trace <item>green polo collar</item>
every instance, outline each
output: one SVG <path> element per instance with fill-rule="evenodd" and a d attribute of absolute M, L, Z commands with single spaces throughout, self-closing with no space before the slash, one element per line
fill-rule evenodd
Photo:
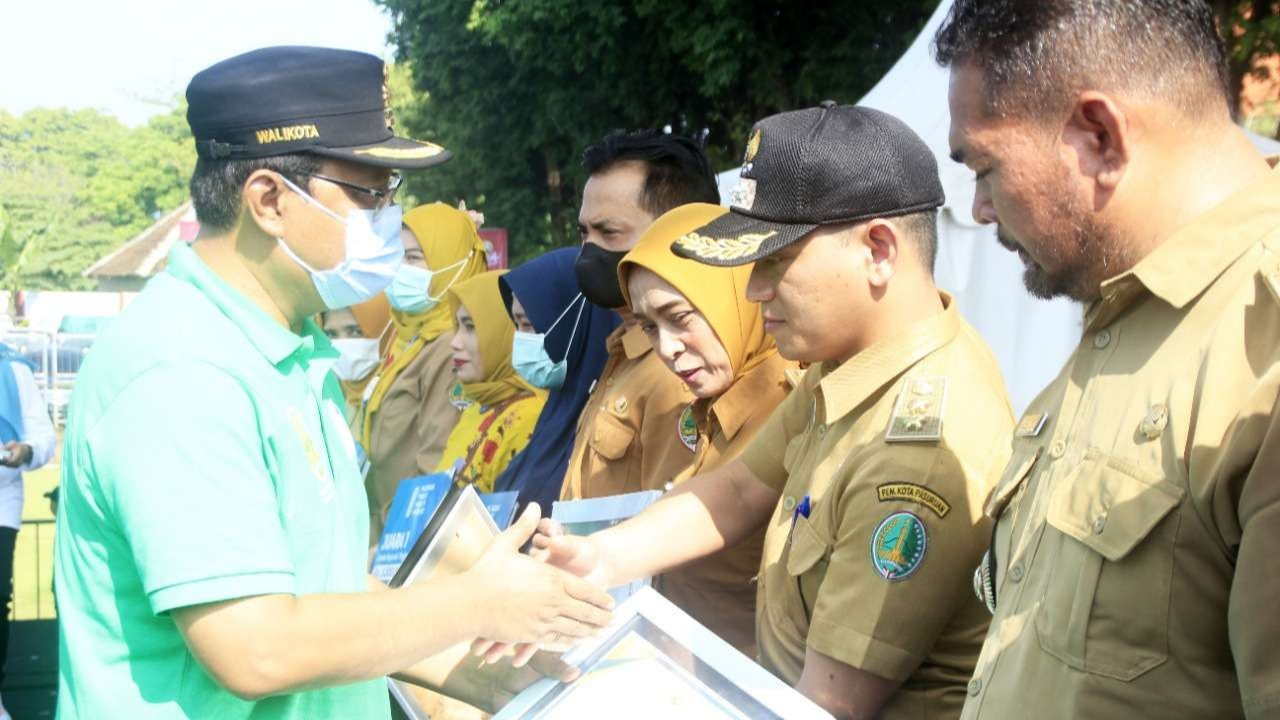
<path fill-rule="evenodd" d="M 277 366 L 295 356 L 304 361 L 314 358 L 334 359 L 339 355 L 320 328 L 310 319 L 303 320 L 301 336 L 282 326 L 261 309 L 215 274 L 203 261 L 188 243 L 175 243 L 168 256 L 166 272 L 176 279 L 190 284 L 203 294 L 216 308 L 237 326 L 270 363 Z"/>

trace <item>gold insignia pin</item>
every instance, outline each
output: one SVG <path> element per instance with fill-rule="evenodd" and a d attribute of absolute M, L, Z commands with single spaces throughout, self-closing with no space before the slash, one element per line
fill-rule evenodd
<path fill-rule="evenodd" d="M 886 442 L 920 442 L 941 440 L 942 434 L 942 421 L 947 382 L 946 378 L 921 378 L 907 380 L 898 396 L 885 436 Z"/>
<path fill-rule="evenodd" d="M 1156 404 L 1151 407 L 1141 423 L 1139 428 L 1139 432 L 1146 440 L 1154 440 L 1160 437 L 1168 422 L 1168 411 L 1166 406 L 1162 404 Z"/>
<path fill-rule="evenodd" d="M 382 95 L 384 106 L 384 110 L 386 125 L 388 130 L 394 130 L 394 118 L 389 87 L 390 76 L 390 66 L 384 62 L 383 69 Z"/>
<path fill-rule="evenodd" d="M 759 150 L 762 138 L 762 133 L 760 129 L 756 128 L 749 138 L 746 148 L 744 159 L 744 164 L 752 162 L 757 154 Z"/>

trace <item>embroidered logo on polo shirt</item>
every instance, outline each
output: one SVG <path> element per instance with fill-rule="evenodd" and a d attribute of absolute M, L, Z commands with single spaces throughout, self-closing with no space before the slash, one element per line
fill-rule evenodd
<path fill-rule="evenodd" d="M 913 513 L 905 511 L 891 514 L 883 519 L 873 533 L 871 540 L 871 560 L 878 574 L 884 579 L 891 582 L 903 580 L 918 570 L 925 556 L 928 543 L 927 531 L 923 522 Z"/>
<path fill-rule="evenodd" d="M 326 466 L 326 459 L 317 449 L 307 428 L 300 410 L 295 407 L 290 407 L 287 414 L 291 425 L 303 446 L 306 461 L 312 473 L 320 483 L 319 497 L 326 504 L 332 501 L 336 494 L 336 486 Z"/>
<path fill-rule="evenodd" d="M 692 451 L 696 451 L 699 438 L 699 432 L 693 410 L 693 405 L 691 402 L 682 412 L 678 419 L 678 434 L 681 441 L 686 447 Z"/>

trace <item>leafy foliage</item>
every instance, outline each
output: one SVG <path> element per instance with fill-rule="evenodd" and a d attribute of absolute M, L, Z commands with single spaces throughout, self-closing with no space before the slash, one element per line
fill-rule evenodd
<path fill-rule="evenodd" d="M 449 164 L 410 176 L 405 188 L 416 197 L 454 202 L 461 199 L 485 214 L 489 224 L 508 227 L 515 261 L 577 240 L 576 213 L 582 177 L 581 151 L 611 130 L 656 127 L 705 138 L 714 166 L 724 170 L 740 159 L 750 125 L 762 116 L 831 99 L 852 103 L 876 83 L 916 36 L 938 0 L 871 0 L 855 3 L 807 3 L 796 0 L 518 0 L 375 0 L 391 11 L 394 21 L 393 39 L 419 96 L 400 113 L 401 127 L 451 148 L 456 158 Z"/>
<path fill-rule="evenodd" d="M 7 283 L 27 289 L 88 289 L 92 284 L 80 274 L 91 264 L 152 223 L 157 213 L 167 212 L 184 202 L 195 156 L 185 118 L 185 108 L 179 107 L 139 128 L 129 128 L 111 116 L 92 110 L 38 109 L 17 117 L 0 111 L 0 207 L 8 211 L 7 238 L 0 248 L 0 277 Z"/>

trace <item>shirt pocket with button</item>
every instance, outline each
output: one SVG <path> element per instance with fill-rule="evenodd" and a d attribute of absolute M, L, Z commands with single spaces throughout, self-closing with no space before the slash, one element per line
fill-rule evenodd
<path fill-rule="evenodd" d="M 635 431 L 620 420 L 607 412 L 599 412 L 593 427 L 590 442 L 590 446 L 594 452 L 606 460 L 613 461 L 619 460 L 626 454 L 634 439 Z"/>
<path fill-rule="evenodd" d="M 789 549 L 786 562 L 788 580 L 786 589 L 780 589 L 781 599 L 789 617 L 798 627 L 807 629 L 825 574 L 833 543 L 812 518 L 797 514 L 791 530 Z"/>
<path fill-rule="evenodd" d="M 1180 516 L 1175 510 L 1184 501 L 1185 489 L 1156 470 L 1090 449 L 1081 462 L 1059 483 L 1049 501 L 1046 520 L 1058 542 L 1042 543 L 1040 552 L 1055 552 L 1051 566 L 1034 624 L 1042 649 L 1074 668 L 1127 682 L 1162 664 L 1168 658 L 1169 610 L 1174 555 Z"/>

